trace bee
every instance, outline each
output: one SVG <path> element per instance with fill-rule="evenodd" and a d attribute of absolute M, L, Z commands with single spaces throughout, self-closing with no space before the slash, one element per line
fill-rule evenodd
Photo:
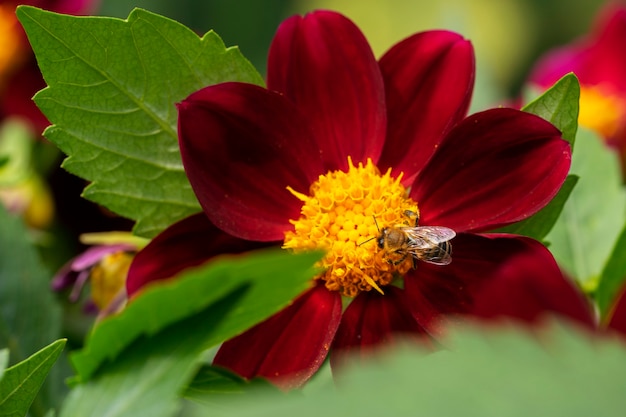
<path fill-rule="evenodd" d="M 377 246 L 385 252 L 388 262 L 395 266 L 403 262 L 411 255 L 414 269 L 418 260 L 437 265 L 447 265 L 451 263 L 452 246 L 450 240 L 454 238 L 457 234 L 452 229 L 441 226 L 419 226 L 419 217 L 417 213 L 408 210 L 404 212 L 407 217 L 415 219 L 414 226 L 403 226 L 401 225 L 379 229 L 380 233 L 376 238 Z"/>

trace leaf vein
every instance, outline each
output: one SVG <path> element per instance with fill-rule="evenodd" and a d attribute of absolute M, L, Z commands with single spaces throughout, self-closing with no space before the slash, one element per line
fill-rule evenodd
<path fill-rule="evenodd" d="M 110 74 L 107 72 L 102 70 L 76 53 L 64 40 L 57 36 L 46 27 L 36 20 L 29 16 L 32 22 L 36 24 L 58 43 L 62 45 L 72 54 L 87 66 L 94 70 L 107 80 L 124 95 L 125 95 L 141 109 L 147 115 L 159 125 L 160 125 L 164 132 L 175 139 L 177 135 L 170 125 L 163 120 L 145 104 L 141 98 L 136 96 L 129 90 L 124 89 L 120 83 Z M 93 38 L 97 40 L 97 36 L 92 33 L 89 33 Z M 50 89 L 54 89 L 53 85 L 49 85 Z"/>

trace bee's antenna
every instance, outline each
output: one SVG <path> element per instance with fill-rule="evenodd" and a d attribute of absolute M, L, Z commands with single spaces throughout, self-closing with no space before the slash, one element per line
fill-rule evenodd
<path fill-rule="evenodd" d="M 366 241 L 360 243 L 360 244 L 357 245 L 360 246 L 368 242 L 377 238 L 376 236 L 375 236 L 371 238 L 366 240 Z M 380 232 L 380 228 L 379 227 L 375 216 L 373 216 L 374 221 L 378 231 Z"/>

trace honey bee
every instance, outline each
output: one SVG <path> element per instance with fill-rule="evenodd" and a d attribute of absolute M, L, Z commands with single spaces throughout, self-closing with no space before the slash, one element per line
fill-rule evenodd
<path fill-rule="evenodd" d="M 378 247 L 385 251 L 388 262 L 394 265 L 402 263 L 408 256 L 412 257 L 414 269 L 416 266 L 416 261 L 418 260 L 437 265 L 447 265 L 451 263 L 451 259 L 452 248 L 450 241 L 457 235 L 452 229 L 441 226 L 419 226 L 419 217 L 415 212 L 408 210 L 404 214 L 410 218 L 415 218 L 414 226 L 405 226 L 401 225 L 379 229 L 380 233 L 376 240 Z"/>

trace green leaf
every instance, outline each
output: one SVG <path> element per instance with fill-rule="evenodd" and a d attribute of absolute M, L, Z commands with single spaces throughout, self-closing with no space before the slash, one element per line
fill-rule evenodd
<path fill-rule="evenodd" d="M 65 339 L 60 339 L 37 352 L 27 359 L 6 370 L 4 377 L 0 382 L 0 416 L 5 417 L 12 417 L 25 416 L 44 381 L 62 351 L 66 341 Z"/>
<path fill-rule="evenodd" d="M 553 227 L 560 215 L 566 202 L 575 186 L 578 181 L 578 177 L 574 175 L 568 175 L 556 196 L 541 210 L 529 218 L 497 230 L 498 232 L 515 234 L 528 236 L 537 240 L 543 240 Z"/>
<path fill-rule="evenodd" d="M 626 223 L 613 249 L 612 253 L 605 266 L 600 277 L 598 285 L 595 294 L 595 299 L 600 310 L 601 317 L 605 318 L 607 314 L 626 283 Z"/>
<path fill-rule="evenodd" d="M 229 417 L 267 417 L 412 416 L 434 417 L 453 416 L 476 417 L 492 416 L 505 417 L 549 416 L 583 417 L 592 416 L 621 417 L 626 406 L 624 391 L 626 384 L 626 350 L 622 342 L 614 339 L 591 338 L 588 333 L 572 328 L 553 324 L 537 334 L 520 328 L 461 328 L 451 331 L 443 344 L 450 349 L 431 354 L 406 346 L 392 350 L 378 360 L 363 363 L 344 369 L 337 377 L 337 386 L 329 385 L 306 396 L 255 396 L 245 401 L 238 398 L 230 404 Z M 209 409 L 204 409 L 198 416 L 211 415 Z"/>
<path fill-rule="evenodd" d="M 154 287 L 131 303 L 118 319 L 113 318 L 97 327 L 89 343 L 92 349 L 89 357 L 83 357 L 80 366 L 83 376 L 90 374 L 106 353 L 106 335 L 113 350 L 119 351 L 120 338 L 128 339 L 127 333 L 136 334 L 143 325 L 144 336 L 131 342 L 88 381 L 75 387 L 70 394 L 62 410 L 61 417 L 103 416 L 112 417 L 164 417 L 172 415 L 181 404 L 180 396 L 204 361 L 203 355 L 206 349 L 238 334 L 283 308 L 301 292 L 310 286 L 311 278 L 316 271 L 312 266 L 319 258 L 319 254 L 292 255 L 283 250 L 273 250 L 218 261 L 189 273 L 166 285 Z M 181 317 L 183 312 L 175 304 L 185 305 L 186 318 Z M 107 323 L 112 323 L 106 331 L 99 330 Z M 97 332 L 100 345 L 94 346 Z M 176 317 L 165 317 L 169 313 Z"/>
<path fill-rule="evenodd" d="M 204 326 L 213 335 L 208 347 L 230 338 L 281 309 L 311 285 L 311 279 L 317 271 L 312 265 L 321 257 L 318 253 L 293 255 L 283 250 L 270 249 L 248 253 L 244 256 L 228 256 L 212 261 L 201 267 L 186 271 L 177 278 L 148 288 L 128 305 L 123 312 L 100 323 L 88 337 L 84 349 L 73 354 L 71 358 L 81 380 L 89 379 L 105 360 L 114 358 L 141 335 L 150 335 L 211 305 L 235 290 L 249 287 L 238 308 L 216 323 L 209 319 Z"/>
<path fill-rule="evenodd" d="M 180 405 L 179 394 L 189 382 L 200 365 L 201 356 L 209 341 L 214 338 L 219 322 L 236 308 L 240 308 L 242 299 L 249 288 L 242 287 L 234 290 L 216 301 L 207 308 L 188 318 L 177 322 L 154 335 L 139 339 L 129 346 L 92 379 L 75 387 L 70 393 L 60 413 L 60 417 L 82 417 L 86 415 L 93 417 L 167 417 L 172 415 Z"/>
<path fill-rule="evenodd" d="M 44 134 L 69 156 L 62 165 L 69 171 L 91 182 L 84 192 L 85 197 L 137 222 L 134 232 L 150 238 L 178 220 L 201 210 L 184 172 L 177 143 L 177 113 L 175 104 L 202 87 L 226 81 L 238 81 L 263 84 L 262 78 L 236 48 L 226 48 L 215 32 L 209 32 L 201 38 L 185 26 L 164 17 L 139 9 L 132 10 L 127 20 L 97 17 L 80 17 L 61 15 L 21 5 L 16 13 L 27 33 L 48 87 L 36 95 L 35 102 L 53 124 Z"/>
<path fill-rule="evenodd" d="M 569 142 L 573 148 L 578 126 L 580 88 L 578 80 L 572 72 L 563 77 L 539 97 L 524 106 L 522 110 L 539 116 L 549 121 L 557 127 L 562 133 L 563 138 Z"/>
<path fill-rule="evenodd" d="M 11 362 L 13 364 L 25 359 L 34 351 L 60 337 L 61 329 L 61 309 L 50 289 L 50 274 L 41 263 L 38 253 L 29 238 L 29 232 L 20 218 L 8 214 L 0 203 L 0 345 L 10 348 Z M 42 390 L 41 397 L 36 400 L 34 407 L 39 407 L 43 410 L 54 405 L 57 395 L 63 388 L 61 377 L 54 371 L 52 377 Z"/>
<path fill-rule="evenodd" d="M 614 152 L 605 145 L 603 141 L 587 129 L 581 129 L 577 139 L 577 151 L 574 153 L 570 172 L 581 177 L 566 203 L 561 215 L 546 238 L 550 243 L 550 249 L 556 259 L 569 275 L 575 278 L 582 284 L 587 286 L 599 277 L 621 231 L 619 227 L 624 223 L 624 214 L 626 210 L 626 191 L 622 186 L 619 162 Z"/>

